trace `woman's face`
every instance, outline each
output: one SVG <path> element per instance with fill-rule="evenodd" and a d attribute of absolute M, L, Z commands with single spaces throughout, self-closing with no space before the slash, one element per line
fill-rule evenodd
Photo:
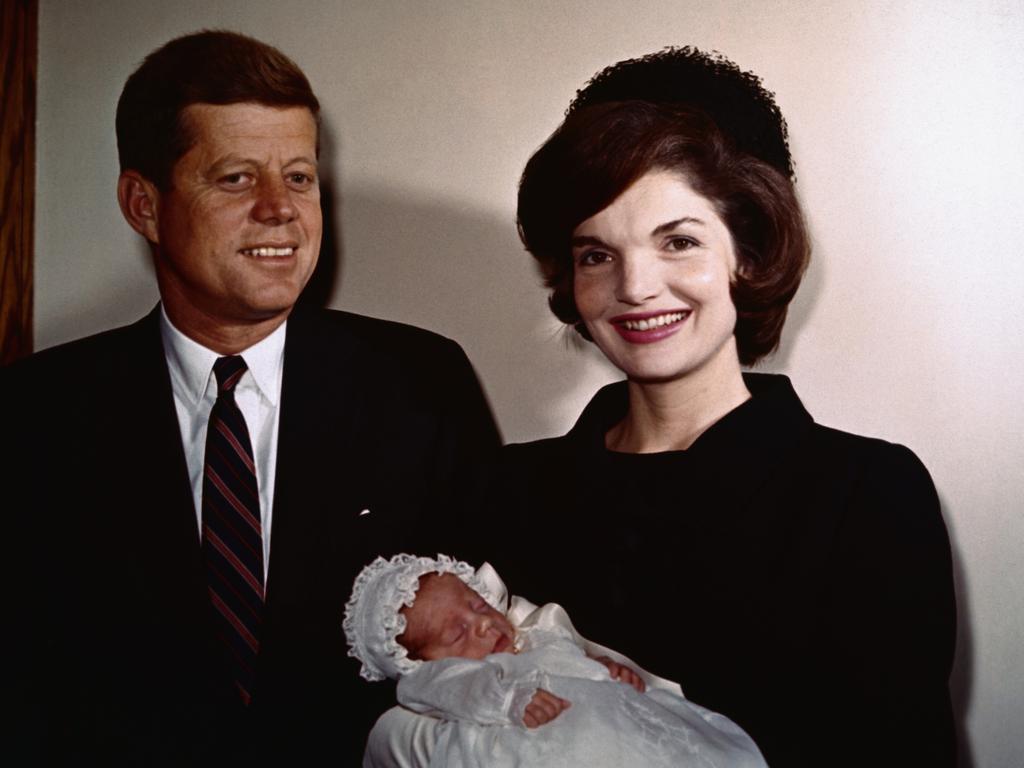
<path fill-rule="evenodd" d="M 680 173 L 654 169 L 634 183 L 606 208 L 580 224 L 573 232 L 574 298 L 582 320 L 602 352 L 634 382 L 661 382 L 681 379 L 724 359 L 739 368 L 734 336 L 736 313 L 730 294 L 730 281 L 737 266 L 731 235 L 709 200 L 695 192 Z"/>

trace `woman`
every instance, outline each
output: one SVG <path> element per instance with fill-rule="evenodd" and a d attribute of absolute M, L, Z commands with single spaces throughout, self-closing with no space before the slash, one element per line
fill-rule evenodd
<path fill-rule="evenodd" d="M 948 539 L 931 478 L 914 454 L 904 447 L 815 425 L 785 376 L 742 373 L 777 347 L 788 306 L 807 264 L 809 245 L 793 184 L 784 121 L 757 78 L 722 60 L 685 47 L 622 63 L 599 74 L 577 98 L 562 125 L 530 160 L 522 177 L 519 201 L 520 233 L 547 281 L 553 312 L 599 348 L 627 379 L 599 391 L 567 436 L 508 447 L 490 502 L 507 531 L 478 552 L 534 601 L 561 600 L 582 634 L 613 646 L 658 675 L 679 681 L 689 699 L 732 718 L 758 742 L 770 766 L 953 765 L 954 743 L 947 683 L 954 645 L 955 613 Z"/>

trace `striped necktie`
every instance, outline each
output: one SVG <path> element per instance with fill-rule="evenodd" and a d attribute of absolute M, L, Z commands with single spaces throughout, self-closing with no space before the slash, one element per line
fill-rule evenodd
<path fill-rule="evenodd" d="M 263 552 L 259 495 L 252 448 L 246 423 L 235 402 L 234 387 L 247 369 L 241 356 L 219 357 L 213 368 L 218 384 L 218 397 L 211 411 L 208 424 L 202 496 L 202 548 L 206 565 L 208 588 L 217 633 L 227 651 L 228 664 L 243 703 L 248 705 L 252 697 L 264 601 Z"/>

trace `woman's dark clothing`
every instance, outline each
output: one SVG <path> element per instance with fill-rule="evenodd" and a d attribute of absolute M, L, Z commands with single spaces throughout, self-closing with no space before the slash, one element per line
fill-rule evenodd
<path fill-rule="evenodd" d="M 468 554 L 493 563 L 512 591 L 536 603 L 561 602 L 582 635 L 626 654 L 648 670 L 680 683 L 690 700 L 731 717 L 752 735 L 771 766 L 952 766 L 955 752 L 948 684 L 955 641 L 955 607 L 949 543 L 932 480 L 916 456 L 905 447 L 816 425 L 783 375 L 746 375 L 753 397 L 708 429 L 688 450 L 653 454 L 620 454 L 604 448 L 605 432 L 624 417 L 628 403 L 625 382 L 601 389 L 566 436 L 508 447 L 491 493 L 489 515 L 503 527 L 501 541 L 489 536 L 487 550 Z"/>

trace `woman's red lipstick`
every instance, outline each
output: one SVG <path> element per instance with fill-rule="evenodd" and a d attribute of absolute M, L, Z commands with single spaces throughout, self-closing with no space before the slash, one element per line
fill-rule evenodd
<path fill-rule="evenodd" d="M 692 312 L 688 309 L 677 309 L 638 313 L 629 313 L 612 317 L 609 321 L 622 338 L 631 343 L 640 344 L 653 343 L 661 340 L 677 332 Z"/>

